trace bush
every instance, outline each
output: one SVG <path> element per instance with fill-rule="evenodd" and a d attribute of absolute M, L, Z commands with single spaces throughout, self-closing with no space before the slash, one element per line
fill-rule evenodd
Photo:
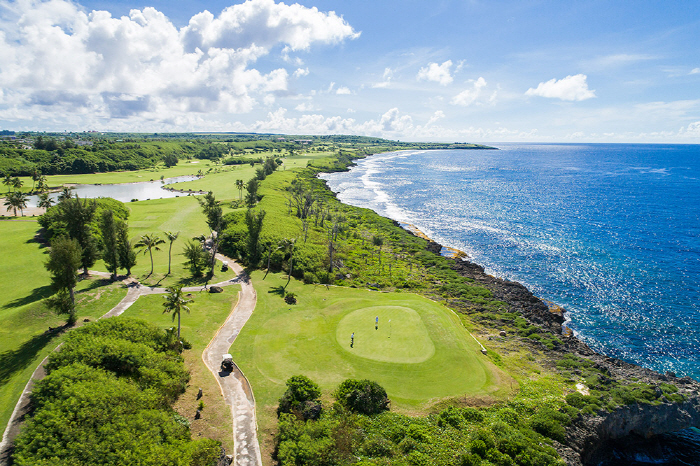
<path fill-rule="evenodd" d="M 389 409 L 390 402 L 384 389 L 378 383 L 368 380 L 360 380 L 348 379 L 341 383 L 334 394 L 334 396 L 339 403 L 352 411 L 362 414 L 376 414 Z"/>
<path fill-rule="evenodd" d="M 533 430 L 549 438 L 562 442 L 565 440 L 565 431 L 564 426 L 568 424 L 570 420 L 568 416 L 564 414 L 547 407 L 546 407 L 539 410 L 530 420 L 530 424 Z"/>
<path fill-rule="evenodd" d="M 284 297 L 284 301 L 288 304 L 292 305 L 297 303 L 296 294 L 292 292 L 287 292 Z"/>
<path fill-rule="evenodd" d="M 317 403 L 321 395 L 321 391 L 317 384 L 304 375 L 296 375 L 288 379 L 286 383 L 287 389 L 279 401 L 279 405 L 277 411 L 278 417 L 282 413 L 290 413 L 293 411 L 297 411 L 301 412 L 305 407 L 303 404 L 307 402 L 313 402 Z M 311 414 L 317 408 L 306 407 Z"/>

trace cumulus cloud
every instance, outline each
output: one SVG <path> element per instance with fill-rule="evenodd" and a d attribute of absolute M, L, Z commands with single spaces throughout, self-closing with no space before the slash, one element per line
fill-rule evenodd
<path fill-rule="evenodd" d="M 530 96 L 539 96 L 549 98 L 556 98 L 568 101 L 581 101 L 596 97 L 595 91 L 588 88 L 587 80 L 587 76 L 583 74 L 572 75 L 559 80 L 553 79 L 546 82 L 540 82 L 537 88 L 531 88 L 526 91 L 525 95 Z"/>
<path fill-rule="evenodd" d="M 293 74 L 295 78 L 306 76 L 309 74 L 309 69 L 307 68 L 298 68 Z"/>
<path fill-rule="evenodd" d="M 700 120 L 690 124 L 686 127 L 682 127 L 678 134 L 682 137 L 700 138 Z"/>
<path fill-rule="evenodd" d="M 194 15 L 187 25 L 178 29 L 163 13 L 151 7 L 130 11 L 128 16 L 116 18 L 106 11 L 86 12 L 69 0 L 25 0 L 9 4 L 3 2 L 5 18 L 0 23 L 0 88 L 2 92 L 0 118 L 11 121 L 20 114 L 31 117 L 33 111 L 40 112 L 50 107 L 55 111 L 87 112 L 103 118 L 129 118 L 137 114 L 151 121 L 173 121 L 178 115 L 191 112 L 210 113 L 242 113 L 250 111 L 259 99 L 271 104 L 271 93 L 287 92 L 289 73 L 281 67 L 264 74 L 253 67 L 256 61 L 278 47 L 291 51 L 307 50 L 315 44 L 335 44 L 359 36 L 341 16 L 296 4 L 288 5 L 270 0 L 250 0 L 226 8 L 217 16 L 207 11 Z M 298 69 L 293 73 L 297 77 L 307 74 L 308 69 Z"/>
<path fill-rule="evenodd" d="M 452 60 L 447 60 L 441 64 L 433 63 L 429 63 L 428 66 L 420 69 L 417 75 L 417 79 L 419 80 L 433 81 L 445 86 L 453 82 L 453 78 L 451 74 Z"/>
<path fill-rule="evenodd" d="M 351 90 L 347 87 L 342 86 L 338 88 L 335 93 L 338 95 L 347 95 L 352 94 Z"/>
<path fill-rule="evenodd" d="M 443 111 L 439 110 L 434 113 L 426 124 L 426 127 L 432 125 L 438 121 L 445 118 L 445 115 Z"/>
<path fill-rule="evenodd" d="M 486 81 L 483 77 L 479 77 L 476 81 L 473 81 L 471 88 L 466 89 L 455 96 L 451 101 L 452 105 L 469 106 L 478 102 L 483 95 L 484 89 L 487 85 Z"/>
<path fill-rule="evenodd" d="M 693 69 L 688 73 L 692 75 L 695 74 L 700 74 L 700 68 L 695 68 Z"/>

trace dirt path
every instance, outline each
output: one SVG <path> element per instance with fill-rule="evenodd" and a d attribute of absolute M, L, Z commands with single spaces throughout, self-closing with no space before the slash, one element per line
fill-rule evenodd
<path fill-rule="evenodd" d="M 234 464 L 242 466 L 262 466 L 260 450 L 257 438 L 257 424 L 255 414 L 255 402 L 249 382 L 236 365 L 231 373 L 220 371 L 221 356 L 226 353 L 255 308 L 256 294 L 249 278 L 238 264 L 229 258 L 217 253 L 217 259 L 230 265 L 237 274 L 235 278 L 226 281 L 204 286 L 184 287 L 182 291 L 191 292 L 202 291 L 212 286 L 222 286 L 241 284 L 242 289 L 237 303 L 228 317 L 202 355 L 203 360 L 218 382 L 227 405 L 231 406 L 233 425 L 234 453 Z M 9 420 L 0 444 L 0 466 L 8 465 L 12 444 L 17 436 L 29 406 L 29 396 L 36 381 L 41 380 L 45 375 L 44 366 L 48 359 L 48 355 L 39 365 L 30 378 L 21 395 Z M 167 293 L 167 288 L 143 286 L 133 278 L 128 278 L 123 281 L 128 287 L 127 295 L 113 308 L 99 319 L 114 317 L 120 315 L 134 303 L 140 296 Z M 91 271 L 91 275 L 110 277 L 108 273 Z"/>

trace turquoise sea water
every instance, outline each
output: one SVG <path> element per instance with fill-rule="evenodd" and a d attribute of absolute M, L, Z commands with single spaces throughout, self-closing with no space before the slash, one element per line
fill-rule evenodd
<path fill-rule="evenodd" d="M 663 372 L 670 371 L 700 379 L 700 145 L 552 144 L 543 145 L 494 144 L 501 150 L 406 151 L 372 156 L 359 162 L 350 172 L 322 175 L 343 202 L 372 209 L 387 217 L 414 224 L 441 244 L 463 250 L 490 273 L 523 283 L 537 295 L 563 306 L 577 335 L 597 351 Z M 700 437 L 690 432 L 693 443 Z"/>

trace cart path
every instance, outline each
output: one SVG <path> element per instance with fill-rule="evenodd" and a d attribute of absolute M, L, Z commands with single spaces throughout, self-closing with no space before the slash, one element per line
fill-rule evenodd
<path fill-rule="evenodd" d="M 255 404 L 250 384 L 238 367 L 234 363 L 234 370 L 230 374 L 218 372 L 222 354 L 229 353 L 229 348 L 255 308 L 256 300 L 255 291 L 249 278 L 235 261 L 220 254 L 216 254 L 216 259 L 228 263 L 238 275 L 233 279 L 205 286 L 183 287 L 183 291 L 190 292 L 204 291 L 212 286 L 223 286 L 241 284 L 242 290 L 239 294 L 238 302 L 202 355 L 203 360 L 218 382 L 227 405 L 231 406 L 233 423 L 234 455 L 234 464 L 244 466 L 262 466 L 262 461 L 257 436 L 257 423 L 255 415 Z M 17 403 L 9 420 L 0 443 L 0 466 L 9 465 L 9 458 L 14 440 L 20 432 L 20 428 L 29 407 L 29 396 L 36 381 L 41 380 L 45 375 L 44 366 L 48 359 L 47 355 L 32 374 Z M 166 288 L 144 286 L 130 276 L 122 281 L 128 287 L 127 294 L 116 306 L 98 319 L 119 316 L 141 296 L 146 295 L 168 293 Z M 90 275 L 110 278 L 109 273 L 90 270 Z"/>
<path fill-rule="evenodd" d="M 231 346 L 254 310 L 256 303 L 256 293 L 249 277 L 236 262 L 217 253 L 217 259 L 230 263 L 240 279 L 241 289 L 238 300 L 229 316 L 202 354 L 202 359 L 216 379 L 219 385 L 226 404 L 230 406 L 233 421 L 234 459 L 233 464 L 237 466 L 262 466 L 261 454 L 257 436 L 257 425 L 255 407 L 255 401 L 250 383 L 236 364 L 230 373 L 221 370 L 222 355 L 228 353 Z"/>

